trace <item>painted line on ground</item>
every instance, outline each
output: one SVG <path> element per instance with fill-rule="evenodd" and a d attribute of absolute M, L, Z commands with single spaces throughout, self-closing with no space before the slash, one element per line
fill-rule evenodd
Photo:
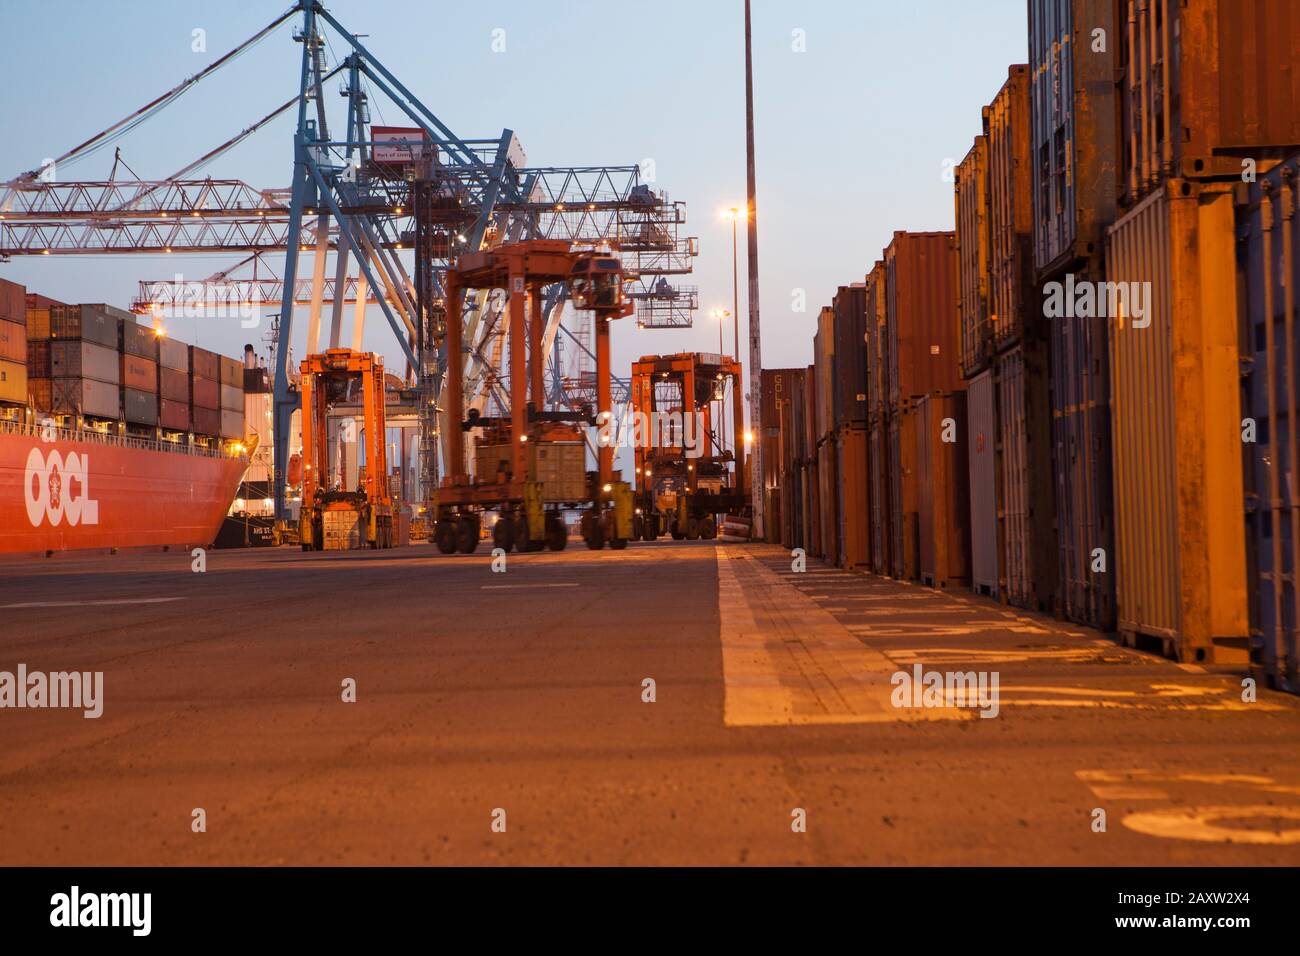
<path fill-rule="evenodd" d="M 184 600 L 184 596 L 150 598 L 61 601 L 33 602 L 0 605 L 0 610 L 44 608 L 52 608 L 94 606 L 151 605 Z"/>
<path fill-rule="evenodd" d="M 563 588 L 576 587 L 581 586 L 577 583 L 536 583 L 534 584 L 513 584 L 491 585 L 482 585 L 480 589 L 524 589 L 547 588 Z"/>

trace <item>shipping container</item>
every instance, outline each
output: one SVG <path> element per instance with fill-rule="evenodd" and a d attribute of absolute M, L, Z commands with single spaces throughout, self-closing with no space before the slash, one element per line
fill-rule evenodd
<path fill-rule="evenodd" d="M 192 375 L 190 379 L 190 392 L 189 396 L 190 404 L 195 407 L 216 410 L 220 409 L 220 387 L 216 381 Z"/>
<path fill-rule="evenodd" d="M 25 296 L 25 301 L 26 307 L 29 312 L 34 309 L 48 310 L 51 306 L 61 306 L 67 304 L 38 293 L 27 292 Z"/>
<path fill-rule="evenodd" d="M 189 346 L 189 363 L 191 374 L 195 377 L 207 379 L 216 382 L 220 382 L 220 357 L 215 353 L 196 346 Z"/>
<path fill-rule="evenodd" d="M 47 340 L 51 337 L 50 318 L 50 308 L 45 307 L 41 308 L 29 308 L 27 312 L 27 333 L 29 341 L 36 340 Z"/>
<path fill-rule="evenodd" d="M 12 321 L 0 319 L 0 360 L 26 364 L 27 356 L 27 331 L 25 325 Z"/>
<path fill-rule="evenodd" d="M 958 317 L 960 324 L 960 362 L 962 374 L 969 378 L 987 366 L 991 351 L 988 290 L 990 253 L 987 136 L 976 136 L 973 146 L 954 172 L 955 217 L 956 227 L 954 242 L 958 267 Z"/>
<path fill-rule="evenodd" d="M 537 481 L 542 483 L 542 501 L 554 503 L 570 503 L 582 501 L 589 494 L 586 473 L 585 445 L 581 442 L 547 441 L 537 443 L 533 449 L 533 462 Z M 225 420 L 230 410 L 223 410 L 223 429 L 230 426 Z M 239 435 L 226 437 L 243 437 L 242 429 Z"/>
<path fill-rule="evenodd" d="M 890 549 L 892 544 L 890 517 L 891 462 L 889 457 L 890 439 L 889 418 L 883 417 L 872 420 L 870 427 L 870 455 L 869 459 L 870 475 L 869 498 L 872 549 L 871 570 L 880 575 L 889 575 L 891 571 Z"/>
<path fill-rule="evenodd" d="M 883 417 L 889 401 L 888 390 L 888 358 L 886 312 L 887 293 L 886 270 L 884 260 L 876 262 L 866 279 L 867 322 L 866 337 L 868 349 L 868 421 L 875 421 Z"/>
<path fill-rule="evenodd" d="M 949 393 L 935 393 L 921 398 L 916 407 L 916 475 L 919 578 L 922 582 L 937 588 L 969 587 L 971 582 L 970 565 L 970 499 L 969 495 L 967 442 L 963 426 L 967 419 L 965 391 Z"/>
<path fill-rule="evenodd" d="M 998 440 L 999 436 L 996 380 L 994 371 L 990 369 L 971 379 L 967 387 L 967 416 L 966 431 L 970 494 L 971 558 L 970 569 L 972 590 L 991 596 L 999 594 L 1000 569 L 1001 503 L 999 484 Z"/>
<path fill-rule="evenodd" d="M 32 377 L 29 372 L 28 383 L 28 404 L 39 413 L 47 413 L 51 411 L 52 401 L 52 380 L 48 377 Z"/>
<path fill-rule="evenodd" d="M 158 339 L 152 328 L 133 320 L 129 321 L 124 320 L 121 325 L 120 350 L 124 353 L 157 362 L 158 354 Z"/>
<path fill-rule="evenodd" d="M 1294 478 L 1300 458 L 1300 396 L 1297 365 L 1300 347 L 1300 155 L 1296 155 L 1250 186 L 1248 201 L 1239 209 L 1237 256 L 1245 290 L 1241 342 L 1246 375 L 1243 380 L 1244 429 L 1253 429 L 1253 434 L 1242 433 L 1246 457 L 1245 482 L 1251 624 L 1250 663 L 1253 676 L 1277 688 L 1300 694 L 1300 602 L 1296 598 L 1300 568 L 1300 499 Z"/>
<path fill-rule="evenodd" d="M 220 437 L 231 439 L 242 439 L 244 435 L 244 414 L 242 410 L 236 411 L 223 408 L 220 412 Z"/>
<path fill-rule="evenodd" d="M 220 387 L 220 405 L 222 409 L 243 411 L 244 406 L 244 394 L 242 388 L 222 384 Z"/>
<path fill-rule="evenodd" d="M 194 433 L 209 436 L 219 436 L 222 428 L 221 411 L 217 409 L 191 405 L 190 409 L 191 419 L 191 429 Z"/>
<path fill-rule="evenodd" d="M 1249 624 L 1246 593 L 1238 334 L 1233 192 L 1229 185 L 1198 185 L 1186 180 L 1169 180 L 1115 224 L 1107 236 L 1108 290 L 1098 303 L 1110 316 L 1115 544 L 1114 569 L 1119 630 L 1124 635 L 1160 638 L 1168 655 L 1192 662 L 1246 662 Z"/>
<path fill-rule="evenodd" d="M 169 401 L 188 405 L 190 400 L 190 380 L 188 374 L 173 368 L 159 366 L 158 372 L 158 391 L 161 398 Z"/>
<path fill-rule="evenodd" d="M 51 342 L 47 339 L 32 341 L 27 341 L 26 360 L 28 368 L 29 377 L 51 378 Z"/>
<path fill-rule="evenodd" d="M 870 512 L 868 470 L 868 432 L 864 425 L 843 425 L 837 431 L 834 440 L 836 467 L 838 524 L 837 533 L 838 543 L 836 565 L 845 569 L 865 567 L 870 563 Z"/>
<path fill-rule="evenodd" d="M 837 430 L 847 425 L 864 425 L 867 420 L 867 346 L 866 287 L 863 282 L 839 287 L 833 300 L 834 342 L 832 357 L 833 407 L 832 419 Z"/>
<path fill-rule="evenodd" d="M 25 327 L 27 320 L 27 294 L 24 286 L 0 278 L 0 320 L 16 323 Z"/>
<path fill-rule="evenodd" d="M 164 336 L 156 338 L 158 349 L 158 362 L 161 368 L 188 373 L 190 368 L 190 349 L 186 343 Z"/>
<path fill-rule="evenodd" d="M 187 402 L 160 398 L 158 405 L 158 424 L 163 428 L 175 431 L 188 431 L 190 427 L 190 407 Z"/>
<path fill-rule="evenodd" d="M 124 317 L 127 321 L 134 322 L 134 316 L 127 312 L 104 304 L 82 304 L 80 305 L 56 306 L 50 308 L 50 337 L 56 339 L 80 339 L 103 346 L 116 352 L 119 348 L 120 336 L 119 329 Z"/>
<path fill-rule="evenodd" d="M 124 386 L 121 391 L 122 409 L 122 419 L 129 423 L 141 425 L 158 425 L 158 399 L 156 394 Z"/>
<path fill-rule="evenodd" d="M 916 483 L 917 418 L 915 405 L 907 404 L 889 418 L 889 451 L 890 513 L 889 522 L 891 538 L 890 551 L 890 575 L 901 580 L 918 580 L 918 497 Z"/>
<path fill-rule="evenodd" d="M 244 367 L 242 361 L 224 356 L 219 356 L 219 382 L 224 385 L 236 387 L 242 390 L 243 384 L 243 375 Z"/>
<path fill-rule="evenodd" d="M 53 340 L 50 345 L 51 366 L 52 378 L 85 378 L 116 385 L 120 383 L 119 355 L 116 350 L 85 340 Z"/>
<path fill-rule="evenodd" d="M 1052 455 L 1052 414 L 1046 345 L 1031 339 L 1024 341 L 998 356 L 995 367 L 998 392 L 1000 481 L 1001 573 L 999 589 L 1005 601 L 1016 606 L 1049 613 L 1056 609 L 1059 554 L 1057 538 Z"/>
<path fill-rule="evenodd" d="M 120 385 L 153 394 L 157 394 L 158 384 L 158 368 L 155 362 L 137 355 L 124 353 L 119 356 Z"/>
<path fill-rule="evenodd" d="M 1031 158 L 1033 173 L 1035 265 L 1040 278 L 1072 266 L 1072 262 L 1101 256 L 1105 227 L 1114 221 L 1119 186 L 1116 87 L 1119 53 L 1117 0 L 1032 0 L 1028 3 L 1031 113 Z"/>
<path fill-rule="evenodd" d="M 18 362 L 7 360 L 0 360 L 0 403 L 11 404 L 24 404 L 28 398 L 27 371 L 25 362 Z"/>
<path fill-rule="evenodd" d="M 1241 181 L 1244 160 L 1280 159 L 1300 146 L 1300 72 L 1295 68 L 1300 51 L 1300 8 L 1294 0 L 1123 0 L 1128 29 L 1120 34 L 1120 83 L 1122 111 L 1122 174 L 1126 204 L 1131 205 L 1169 178 L 1223 177 Z"/>
<path fill-rule="evenodd" d="M 830 435 L 835 427 L 834 381 L 833 365 L 835 340 L 834 333 L 834 310 L 830 307 L 823 307 L 819 313 L 818 330 L 814 337 L 814 363 L 816 367 L 816 390 L 815 403 L 816 417 L 815 442 L 820 443 Z"/>
<path fill-rule="evenodd" d="M 93 379 L 76 377 L 66 378 L 56 377 L 52 380 L 50 411 L 59 414 L 81 415 L 97 418 L 118 420 L 121 413 L 121 400 L 119 385 Z"/>
<path fill-rule="evenodd" d="M 950 232 L 918 233 L 896 232 L 885 252 L 887 272 L 887 324 L 889 360 L 889 400 L 893 408 L 933 391 L 955 391 L 961 387 L 958 353 L 958 323 L 954 234 Z"/>
<path fill-rule="evenodd" d="M 1008 79 L 984 113 L 988 145 L 989 241 L 990 245 L 988 310 L 995 351 L 1001 351 L 1017 342 L 1027 327 L 1034 333 L 1041 321 L 1041 302 L 1034 289 L 1035 271 L 1033 256 L 1034 216 L 1032 167 L 1030 155 L 1030 114 L 1029 73 L 1027 65 L 1015 65 L 1009 68 Z"/>
<path fill-rule="evenodd" d="M 805 396 L 803 405 L 804 419 L 804 506 L 805 548 L 808 554 L 813 555 L 820 553 L 820 483 L 818 464 L 817 443 L 815 432 L 816 422 L 816 366 L 810 365 L 805 368 Z"/>
<path fill-rule="evenodd" d="M 820 545 L 817 555 L 829 563 L 834 563 L 839 552 L 839 507 L 837 466 L 835 445 L 833 437 L 829 436 L 818 446 L 818 467 L 821 534 Z"/>

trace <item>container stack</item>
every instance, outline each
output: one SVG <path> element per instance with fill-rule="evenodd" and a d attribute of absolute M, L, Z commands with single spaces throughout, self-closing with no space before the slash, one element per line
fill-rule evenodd
<path fill-rule="evenodd" d="M 159 381 L 157 336 L 152 328 L 140 324 L 131 316 L 120 322 L 120 351 L 119 358 L 122 418 L 128 425 L 154 427 L 158 426 L 158 389 Z"/>
<path fill-rule="evenodd" d="M 1050 328 L 1055 503 L 1058 531 L 1059 605 L 1064 617 L 1108 631 L 1115 623 L 1113 575 L 1104 570 L 1113 554 L 1109 372 L 1105 319 L 1090 309 L 1075 309 L 1076 291 L 1104 279 L 1104 228 L 1115 219 L 1118 169 L 1115 79 L 1120 60 L 1119 39 L 1124 32 L 1115 0 L 1031 0 L 1029 7 L 1030 95 L 1030 152 L 1033 177 L 1035 274 L 1045 293 L 1040 307 Z"/>
<path fill-rule="evenodd" d="M 120 327 L 124 319 L 134 325 L 134 315 L 104 304 L 77 305 L 56 305 L 49 308 L 51 394 L 49 411 L 58 415 L 68 415 L 102 423 L 119 421 L 122 413 L 121 394 Z"/>
<path fill-rule="evenodd" d="M 220 378 L 220 357 L 215 353 L 196 346 L 189 346 L 189 399 L 191 419 L 191 431 L 196 435 L 216 438 L 221 436 L 222 424 Z"/>
<path fill-rule="evenodd" d="M 815 438 L 817 453 L 818 490 L 820 529 L 816 554 L 826 561 L 835 562 L 839 552 L 839 513 L 837 488 L 838 484 L 834 438 L 834 411 L 833 390 L 834 377 L 833 368 L 835 344 L 833 307 L 823 307 L 819 313 L 817 334 L 814 338 L 815 392 Z"/>
<path fill-rule="evenodd" d="M 887 390 L 888 358 L 886 312 L 887 290 L 885 263 L 880 259 L 866 277 L 867 327 L 864 336 L 867 348 L 868 382 L 868 484 L 871 549 L 870 567 L 876 574 L 889 575 L 891 537 L 889 520 L 890 510 L 889 406 Z"/>
<path fill-rule="evenodd" d="M 158 339 L 158 368 L 157 377 L 158 407 L 158 424 L 166 432 L 189 432 L 191 419 L 190 402 L 190 350 L 187 344 L 164 336 Z"/>
<path fill-rule="evenodd" d="M 26 404 L 28 397 L 28 375 L 26 363 L 28 347 L 26 292 L 23 286 L 4 280 L 0 280 L 0 406 L 14 406 Z"/>
<path fill-rule="evenodd" d="M 793 436 L 787 426 L 788 410 L 791 404 L 794 376 L 803 372 L 796 369 L 764 369 L 761 376 L 761 394 L 763 430 L 763 490 L 769 539 L 785 541 L 786 525 L 790 515 L 787 501 L 793 481 L 791 471 L 786 467 Z"/>
<path fill-rule="evenodd" d="M 237 359 L 221 356 L 219 360 L 219 386 L 220 418 L 219 435 L 224 439 L 243 439 L 245 435 L 244 426 L 244 364 Z"/>
<path fill-rule="evenodd" d="M 830 441 L 833 451 L 837 524 L 835 535 L 837 544 L 834 559 L 837 566 L 848 569 L 867 566 L 870 562 L 871 544 L 869 526 L 870 501 L 867 416 L 868 405 L 867 298 L 865 282 L 838 288 L 831 307 L 833 335 L 831 401 L 833 424 Z"/>

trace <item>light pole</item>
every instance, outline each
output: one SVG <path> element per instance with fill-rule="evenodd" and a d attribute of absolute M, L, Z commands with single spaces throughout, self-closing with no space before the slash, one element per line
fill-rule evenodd
<path fill-rule="evenodd" d="M 739 221 L 747 218 L 745 210 L 733 205 L 722 213 L 724 219 L 730 220 L 732 227 L 733 249 L 733 313 L 735 324 L 734 356 L 740 361 L 739 340 L 738 277 L 737 239 L 737 225 Z"/>
<path fill-rule="evenodd" d="M 725 355 L 723 344 L 723 328 L 725 324 L 725 319 L 733 314 L 729 311 L 721 308 L 715 308 L 711 311 L 711 315 L 718 320 L 719 342 L 719 354 Z"/>

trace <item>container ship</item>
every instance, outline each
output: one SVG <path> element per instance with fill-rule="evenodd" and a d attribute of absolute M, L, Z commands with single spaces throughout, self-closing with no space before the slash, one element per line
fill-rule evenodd
<path fill-rule="evenodd" d="M 67 550 L 207 546 L 215 541 L 249 463 L 244 418 L 244 363 L 167 337 L 163 331 L 138 322 L 134 314 L 103 304 L 71 305 L 28 292 L 20 285 L 0 280 L 0 554 L 49 553 Z"/>

